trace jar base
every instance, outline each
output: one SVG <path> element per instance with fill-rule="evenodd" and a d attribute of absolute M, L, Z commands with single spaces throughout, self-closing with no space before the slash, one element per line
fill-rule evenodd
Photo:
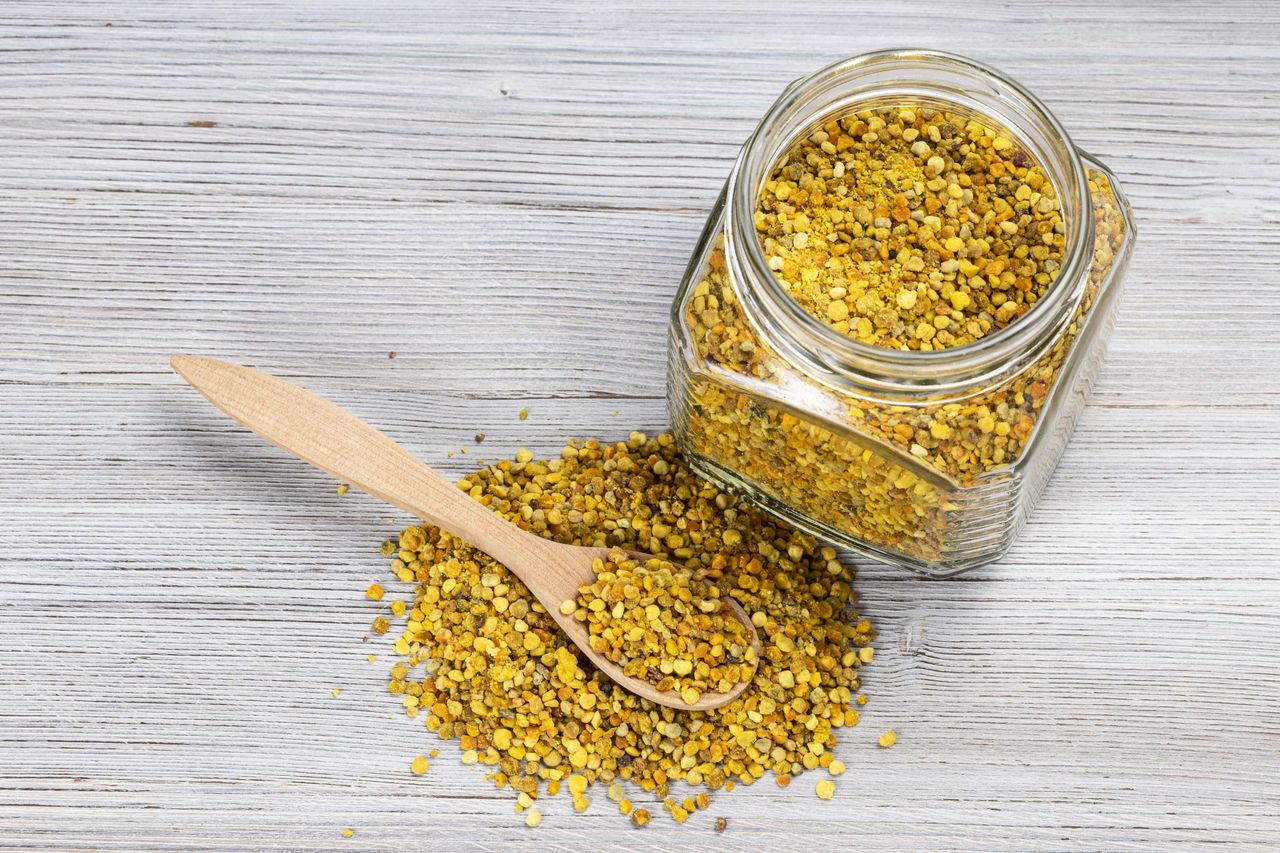
<path fill-rule="evenodd" d="M 911 558 L 900 553 L 877 547 L 863 540 L 851 537 L 837 529 L 796 511 L 787 503 L 775 498 L 732 470 L 688 447 L 682 447 L 682 453 L 691 469 L 700 476 L 736 497 L 744 499 L 760 507 L 775 517 L 819 540 L 882 563 L 907 569 L 920 576 L 932 579 L 946 579 L 998 561 L 1006 555 L 1011 545 L 1011 540 L 1005 541 L 996 548 L 980 557 L 944 563 L 935 563 Z"/>

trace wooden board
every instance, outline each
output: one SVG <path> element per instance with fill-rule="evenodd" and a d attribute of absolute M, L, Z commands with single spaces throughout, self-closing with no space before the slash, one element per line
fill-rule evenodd
<path fill-rule="evenodd" d="M 140 2 L 0 5 L 0 849 L 356 850 L 449 849 L 1169 849 L 1203 842 L 1264 850 L 1280 838 L 1280 444 L 1280 7 L 1266 2 L 865 4 L 392 4 Z M 1048 102 L 1082 145 L 1116 170 L 1133 202 L 1140 236 L 1111 349 L 1091 405 L 1043 503 L 1007 561 L 953 581 L 930 583 L 863 560 L 856 587 L 881 633 L 862 726 L 843 735 L 838 752 L 849 767 L 832 802 L 817 801 L 809 776 L 782 792 L 770 781 L 717 798 L 711 812 L 634 831 L 601 796 L 586 816 L 553 798 L 537 831 L 524 828 L 509 799 L 401 714 L 384 688 L 389 642 L 362 638 L 375 609 L 360 593 L 386 573 L 376 547 L 406 520 L 247 436 L 167 370 L 175 349 L 246 361 L 348 405 L 451 474 L 524 445 L 548 453 L 570 435 L 616 436 L 664 428 L 664 337 L 671 294 L 738 146 L 785 82 L 843 54 L 913 43 L 965 52 L 1009 71 Z M 442 755 L 421 779 L 406 772 L 412 755 L 438 745 Z M 874 745 L 888 727 L 901 735 L 891 751 Z"/>

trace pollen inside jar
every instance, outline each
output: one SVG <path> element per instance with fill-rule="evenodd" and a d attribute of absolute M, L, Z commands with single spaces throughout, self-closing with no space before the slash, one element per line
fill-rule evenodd
<path fill-rule="evenodd" d="M 930 350 L 971 343 L 1018 320 L 1046 292 L 1061 266 L 1065 231 L 1056 194 L 1044 172 L 1025 149 L 992 125 L 938 108 L 920 106 L 875 108 L 835 118 L 793 144 L 775 167 L 760 195 L 754 222 L 771 269 L 804 309 L 860 343 L 895 349 Z"/>
<path fill-rule="evenodd" d="M 941 54 L 887 54 L 853 58 L 790 86 L 748 140 L 678 291 L 672 317 L 668 399 L 674 430 L 694 469 L 724 488 L 747 496 L 783 519 L 829 541 L 925 574 L 945 576 L 996 560 L 1009 548 L 1062 453 L 1100 362 L 1133 237 L 1126 204 L 1106 167 L 1076 149 L 1047 111 L 991 69 Z M 883 88 L 888 66 L 894 83 L 923 93 L 900 97 L 878 95 L 860 103 L 848 92 Z M 963 106 L 940 93 L 943 88 L 973 96 Z M 999 120 L 978 109 L 985 96 Z"/>

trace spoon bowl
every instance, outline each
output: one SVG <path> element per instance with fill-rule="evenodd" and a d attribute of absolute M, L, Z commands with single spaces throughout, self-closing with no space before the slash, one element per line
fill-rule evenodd
<path fill-rule="evenodd" d="M 750 676 L 725 692 L 706 692 L 693 704 L 686 703 L 676 691 L 659 691 L 652 683 L 624 674 L 622 667 L 592 649 L 587 626 L 559 610 L 562 602 L 576 598 L 580 587 L 594 581 L 593 560 L 607 558 L 610 549 L 560 544 L 518 528 L 473 499 L 379 431 L 338 406 L 288 382 L 231 362 L 186 355 L 173 355 L 171 367 L 227 415 L 275 445 L 339 479 L 455 535 L 500 561 L 520 579 L 574 644 L 603 673 L 629 691 L 658 704 L 682 710 L 703 711 L 721 707 L 740 695 L 752 681 L 761 651 L 758 635 L 743 608 L 731 598 L 723 598 L 727 610 L 744 625 L 755 654 Z M 652 559 L 652 555 L 632 552 L 637 559 Z"/>
<path fill-rule="evenodd" d="M 566 600 L 576 599 L 580 587 L 596 580 L 592 565 L 595 559 L 607 559 L 612 549 L 569 545 L 554 542 L 515 528 L 511 528 L 549 548 L 545 553 L 543 566 L 527 574 L 506 564 L 525 584 L 571 640 L 595 666 L 614 681 L 633 693 L 662 705 L 683 710 L 700 711 L 715 709 L 733 700 L 745 690 L 755 673 L 761 652 L 759 639 L 748 615 L 737 601 L 727 596 L 721 598 L 731 615 L 745 626 L 754 654 L 750 677 L 736 684 L 729 692 L 706 692 L 693 704 L 686 703 L 676 691 L 659 691 L 650 682 L 625 674 L 621 666 L 591 648 L 589 631 L 586 625 L 573 617 L 560 612 L 559 605 Z M 629 556 L 641 561 L 653 559 L 654 555 L 630 550 Z"/>

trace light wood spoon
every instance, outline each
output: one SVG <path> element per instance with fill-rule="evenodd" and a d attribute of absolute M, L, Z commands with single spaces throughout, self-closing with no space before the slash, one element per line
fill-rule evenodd
<path fill-rule="evenodd" d="M 631 692 L 662 705 L 683 710 L 710 710 L 736 699 L 750 682 L 751 676 L 725 693 L 707 692 L 690 706 L 674 691 L 659 691 L 649 682 L 624 674 L 620 666 L 592 650 L 586 625 L 560 612 L 561 602 L 576 598 L 580 585 L 594 581 L 593 560 L 606 557 L 610 549 L 564 545 L 522 530 L 475 501 L 378 430 L 339 407 L 299 387 L 260 372 L 225 361 L 186 355 L 173 355 L 170 366 L 227 415 L 275 445 L 339 479 L 451 533 L 495 558 L 516 574 L 568 636 L 599 670 Z M 752 677 L 760 656 L 760 641 L 746 613 L 735 600 L 725 597 L 727 608 L 745 627 L 755 652 Z"/>

